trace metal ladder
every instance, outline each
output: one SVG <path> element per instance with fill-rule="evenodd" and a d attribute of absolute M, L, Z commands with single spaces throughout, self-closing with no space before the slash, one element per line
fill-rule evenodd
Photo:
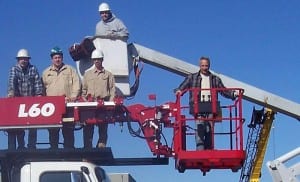
<path fill-rule="evenodd" d="M 241 172 L 240 179 L 239 181 L 242 182 L 249 182 L 250 176 L 251 178 L 251 173 L 253 169 L 253 163 L 258 151 L 258 142 L 260 137 L 261 129 L 262 129 L 261 124 L 263 121 L 264 108 L 260 110 L 255 110 L 254 106 L 253 109 L 251 120 L 249 125 L 248 123 L 249 130 L 247 139 L 246 150 L 246 159 L 243 165 Z"/>

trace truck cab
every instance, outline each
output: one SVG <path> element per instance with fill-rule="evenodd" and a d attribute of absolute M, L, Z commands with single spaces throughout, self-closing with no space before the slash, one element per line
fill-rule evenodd
<path fill-rule="evenodd" d="M 100 165 L 106 161 L 110 161 L 113 157 L 110 148 L 106 148 L 102 149 L 92 149 L 88 150 L 82 149 L 53 149 L 55 150 L 47 149 L 33 149 L 11 150 L 0 150 L 1 174 L 1 178 L 0 182 L 72 182 L 109 182 L 111 181 L 105 171 Z"/>
<path fill-rule="evenodd" d="M 29 162 L 22 165 L 19 170 L 17 169 L 13 175 L 14 182 L 52 182 L 56 181 L 63 182 L 108 182 L 110 181 L 104 170 L 100 167 L 88 162 L 82 162 L 60 161 L 44 161 L 42 162 Z"/>

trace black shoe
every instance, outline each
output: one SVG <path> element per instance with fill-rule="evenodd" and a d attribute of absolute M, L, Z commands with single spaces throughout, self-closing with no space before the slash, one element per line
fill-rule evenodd
<path fill-rule="evenodd" d="M 19 146 L 18 145 L 17 150 L 22 150 L 27 149 L 23 146 Z"/>
<path fill-rule="evenodd" d="M 36 146 L 29 146 L 26 148 L 34 150 L 36 149 Z"/>
<path fill-rule="evenodd" d="M 10 146 L 9 144 L 8 149 L 9 150 L 16 150 L 16 146 Z"/>
<path fill-rule="evenodd" d="M 28 144 L 27 147 L 29 149 L 36 149 L 36 145 L 34 144 Z"/>
<path fill-rule="evenodd" d="M 198 150 L 204 150 L 205 148 L 204 144 L 202 143 L 198 143 L 196 146 L 196 150 L 200 151 Z"/>
<path fill-rule="evenodd" d="M 73 146 L 65 146 L 64 149 L 75 149 L 75 147 Z"/>
<path fill-rule="evenodd" d="M 58 149 L 58 145 L 52 145 L 51 144 L 50 149 L 54 150 Z"/>
<path fill-rule="evenodd" d="M 82 148 L 87 149 L 92 149 L 93 147 L 92 148 L 92 143 L 88 142 L 85 142 L 84 145 L 84 147 Z"/>

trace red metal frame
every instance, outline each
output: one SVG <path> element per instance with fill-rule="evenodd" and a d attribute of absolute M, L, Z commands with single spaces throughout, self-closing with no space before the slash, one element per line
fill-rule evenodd
<path fill-rule="evenodd" d="M 84 122 L 90 124 L 95 124 L 103 122 L 113 123 L 118 122 L 137 122 L 142 130 L 144 139 L 146 140 L 151 152 L 158 158 L 161 156 L 168 157 L 173 157 L 175 160 L 175 167 L 179 172 L 183 172 L 187 169 L 199 169 L 204 173 L 212 169 L 231 169 L 235 171 L 241 167 L 245 158 L 245 152 L 243 148 L 243 130 L 242 126 L 243 122 L 242 113 L 242 98 L 243 90 L 236 88 L 230 89 L 211 89 L 212 96 L 211 101 L 212 112 L 217 114 L 217 93 L 221 91 L 236 91 L 238 94 L 238 98 L 227 105 L 221 107 L 231 115 L 227 116 L 217 117 L 215 114 L 213 118 L 206 119 L 214 123 L 211 131 L 214 131 L 214 125 L 218 122 L 229 122 L 233 125 L 230 132 L 232 145 L 230 148 L 220 149 L 214 147 L 210 150 L 197 151 L 194 149 L 188 149 L 187 144 L 188 135 L 195 135 L 195 132 L 189 134 L 187 126 L 195 121 L 194 116 L 183 112 L 190 106 L 182 105 L 181 101 L 182 97 L 177 95 L 175 102 L 170 102 L 157 106 L 148 107 L 141 104 L 136 104 L 128 106 L 124 106 L 122 98 L 116 98 L 112 104 L 99 100 L 93 102 L 80 100 L 75 103 L 65 103 L 64 97 L 30 97 L 4 98 L 0 99 L 0 111 L 6 113 L 0 123 L 0 128 L 15 127 L 46 127 L 50 125 L 55 125 L 60 126 L 63 120 L 67 118 L 75 122 L 80 123 Z M 172 146 L 168 146 L 162 139 L 162 128 L 169 128 L 173 130 L 172 142 Z M 199 93 L 199 89 L 192 89 L 193 94 Z M 195 108 L 195 112 L 203 108 Z M 214 145 L 215 136 L 212 136 Z"/>
<path fill-rule="evenodd" d="M 234 135 L 232 141 L 235 145 L 227 149 L 218 149 L 204 150 L 199 151 L 186 149 L 186 138 L 187 134 L 186 129 L 186 125 L 192 121 L 194 122 L 196 120 L 194 116 L 190 115 L 184 115 L 181 111 L 189 107 L 181 104 L 181 96 L 177 96 L 176 104 L 178 109 L 174 125 L 174 151 L 175 155 L 174 157 L 176 161 L 175 166 L 179 172 L 183 172 L 187 169 L 200 169 L 203 173 L 207 172 L 211 169 L 232 169 L 234 172 L 241 168 L 245 159 L 245 152 L 243 148 L 243 130 L 242 126 L 243 122 L 242 111 L 242 98 L 243 90 L 236 88 L 232 88 L 230 89 L 211 89 L 211 93 L 216 93 L 212 94 L 211 101 L 212 112 L 216 113 L 217 111 L 216 105 L 217 99 L 217 93 L 221 91 L 235 91 L 239 94 L 237 98 L 231 105 L 222 106 L 223 109 L 227 109 L 229 114 L 233 114 L 235 116 L 224 116 L 223 115 L 221 119 L 214 115 L 212 118 L 202 119 L 203 120 L 212 122 L 212 131 L 214 131 L 214 124 L 222 119 L 222 122 L 232 122 L 234 123 L 232 131 L 229 135 Z M 200 89 L 192 89 L 186 91 L 191 91 L 194 97 L 199 93 Z M 201 111 L 201 108 L 197 108 L 198 104 L 196 100 L 194 105 L 196 105 L 195 112 Z M 214 136 L 212 136 L 213 144 L 214 146 Z"/>
<path fill-rule="evenodd" d="M 65 102 L 65 97 L 49 96 L 51 97 L 20 97 L 4 98 L 0 98 L 0 110 L 2 114 L 1 116 L 0 125 L 1 128 L 8 128 L 29 127 L 41 125 L 62 125 L 62 119 L 63 115 L 66 111 Z"/>

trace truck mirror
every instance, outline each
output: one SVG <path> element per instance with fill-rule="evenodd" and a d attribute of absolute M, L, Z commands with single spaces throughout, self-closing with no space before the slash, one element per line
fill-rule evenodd
<path fill-rule="evenodd" d="M 81 169 L 82 172 L 88 175 L 90 174 L 90 172 L 88 168 L 84 166 L 82 166 Z"/>
<path fill-rule="evenodd" d="M 106 174 L 104 170 L 105 169 L 100 168 L 102 167 L 99 167 L 95 168 L 95 173 L 98 179 L 100 179 L 102 181 L 106 179 Z"/>

